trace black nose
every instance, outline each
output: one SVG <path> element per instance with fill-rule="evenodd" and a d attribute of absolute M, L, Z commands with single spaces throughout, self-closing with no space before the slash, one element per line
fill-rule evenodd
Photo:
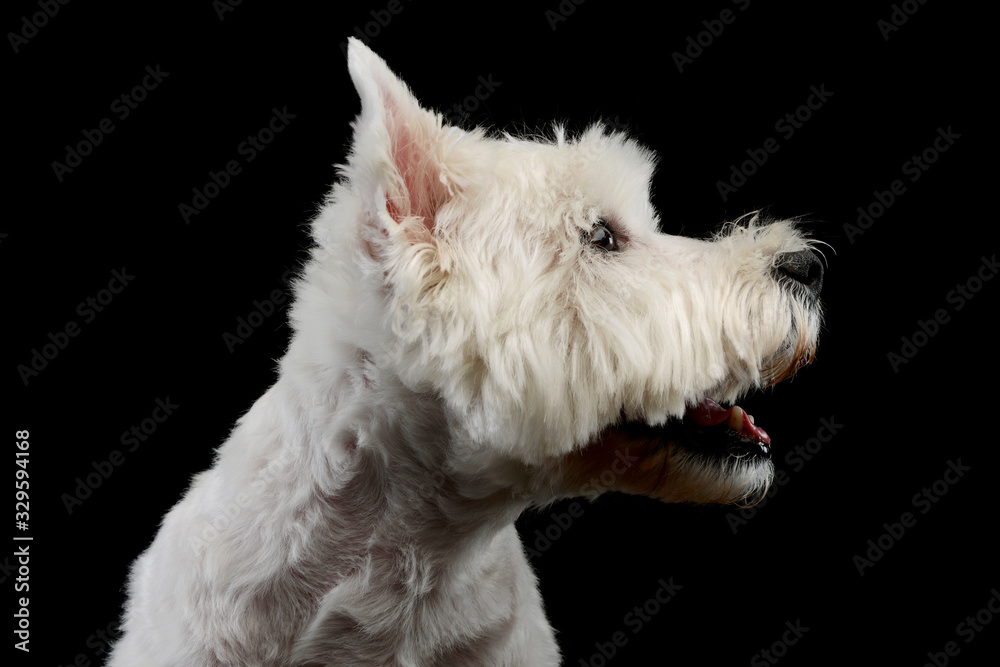
<path fill-rule="evenodd" d="M 822 287 L 824 272 L 824 267 L 817 253 L 811 250 L 804 250 L 780 255 L 775 269 L 779 276 L 785 276 L 805 287 L 814 298 L 818 297 Z"/>

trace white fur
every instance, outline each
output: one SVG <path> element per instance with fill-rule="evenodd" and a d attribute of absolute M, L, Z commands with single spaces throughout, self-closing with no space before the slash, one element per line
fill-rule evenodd
<path fill-rule="evenodd" d="M 199 475 L 133 568 L 122 637 L 108 662 L 114 667 L 171 667 L 325 665 L 555 665 L 559 653 L 512 521 L 528 505 L 602 490 L 584 483 L 595 470 L 615 469 L 615 487 L 682 502 L 734 501 L 759 491 L 770 480 L 771 464 L 728 460 L 716 466 L 683 451 L 628 443 L 615 427 L 625 419 L 656 425 L 677 417 L 707 394 L 726 401 L 789 372 L 814 344 L 820 316 L 815 304 L 771 275 L 777 256 L 809 247 L 790 223 L 743 221 L 709 242 L 661 234 L 648 194 L 654 156 L 631 140 L 596 125 L 574 140 L 557 129 L 554 141 L 492 136 L 451 127 L 424 109 L 377 56 L 352 39 L 348 67 L 363 103 L 347 165 L 312 227 L 315 248 L 298 282 L 290 319 L 295 331 L 275 384 L 242 416 L 211 469 Z M 602 252 L 582 240 L 600 217 L 609 221 L 623 245 L 618 253 Z M 628 467 L 612 457 L 619 450 L 642 456 Z"/>

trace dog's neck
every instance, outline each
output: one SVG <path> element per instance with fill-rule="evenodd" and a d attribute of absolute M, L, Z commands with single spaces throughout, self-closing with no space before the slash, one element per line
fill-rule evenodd
<path fill-rule="evenodd" d="M 524 479 L 522 467 L 512 462 L 486 460 L 489 455 L 464 438 L 449 418 L 445 407 L 437 396 L 408 389 L 392 376 L 382 373 L 363 352 L 349 355 L 351 361 L 337 373 L 315 373 L 305 383 L 300 372 L 294 382 L 285 373 L 274 389 L 280 391 L 279 400 L 300 406 L 303 414 L 291 423 L 312 425 L 292 437 L 322 438 L 324 459 L 310 462 L 308 474 L 312 477 L 316 506 L 337 507 L 337 531 L 351 531 L 351 559 L 398 559 L 392 548 L 406 551 L 427 562 L 449 567 L 459 560 L 480 557 L 490 549 L 486 548 L 530 504 L 525 492 L 508 482 Z M 322 423 L 321 437 L 312 428 Z M 337 550 L 343 552 L 345 544 L 342 539 Z"/>

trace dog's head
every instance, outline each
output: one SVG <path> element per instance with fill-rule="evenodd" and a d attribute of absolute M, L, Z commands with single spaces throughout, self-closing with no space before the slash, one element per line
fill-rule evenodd
<path fill-rule="evenodd" d="M 671 500 L 730 501 L 761 491 L 772 475 L 769 437 L 738 407 L 722 408 L 747 391 L 785 379 L 813 357 L 820 320 L 818 297 L 823 269 L 807 240 L 788 222 L 760 223 L 756 218 L 730 225 L 711 241 L 662 234 L 648 193 L 655 162 L 651 153 L 625 136 L 596 126 L 571 140 L 558 127 L 553 139 L 524 139 L 453 128 L 422 106 L 379 58 L 355 39 L 349 45 L 349 69 L 362 101 L 349 161 L 325 211 L 314 223 L 317 281 L 342 294 L 341 317 L 353 334 L 340 334 L 342 342 L 363 351 L 380 373 L 398 378 L 407 388 L 439 396 L 447 410 L 449 428 L 470 469 L 486 470 L 501 460 L 527 471 L 535 493 L 593 493 L 615 487 Z M 605 470 L 615 482 L 596 487 Z"/>

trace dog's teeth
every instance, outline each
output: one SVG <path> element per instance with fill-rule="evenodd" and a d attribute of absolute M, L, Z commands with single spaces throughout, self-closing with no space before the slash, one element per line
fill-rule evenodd
<path fill-rule="evenodd" d="M 742 408 L 738 406 L 733 406 L 729 417 L 727 421 L 727 425 L 736 432 L 742 432 L 744 424 L 744 412 Z"/>
<path fill-rule="evenodd" d="M 755 424 L 755 421 L 753 415 L 750 415 L 748 412 L 746 415 L 747 420 L 748 418 L 751 424 Z"/>

